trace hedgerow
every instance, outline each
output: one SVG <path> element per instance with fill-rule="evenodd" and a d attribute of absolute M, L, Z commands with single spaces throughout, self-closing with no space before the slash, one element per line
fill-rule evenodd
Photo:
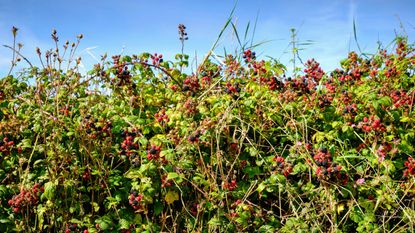
<path fill-rule="evenodd" d="M 286 67 L 275 60 L 259 60 L 251 47 L 238 53 L 224 55 L 219 62 L 208 55 L 190 74 L 186 72 L 190 57 L 180 52 L 173 61 L 166 61 L 161 54 L 145 53 L 128 56 L 124 55 L 106 56 L 85 75 L 79 71 L 80 59 L 73 56 L 82 36 L 74 43 L 59 44 L 57 33 L 52 32 L 57 48 L 44 52 L 37 50 L 41 63 L 40 67 L 31 66 L 10 74 L 0 80 L 0 232 L 312 232 L 413 232 L 415 215 L 414 204 L 414 105 L 415 59 L 414 47 L 406 37 L 397 37 L 391 50 L 382 49 L 370 56 L 350 52 L 335 71 L 325 72 L 313 58 L 304 64 L 304 70 L 288 77 Z M 13 67 L 23 58 L 18 47 L 14 46 Z M 182 42 L 187 38 L 182 27 Z"/>

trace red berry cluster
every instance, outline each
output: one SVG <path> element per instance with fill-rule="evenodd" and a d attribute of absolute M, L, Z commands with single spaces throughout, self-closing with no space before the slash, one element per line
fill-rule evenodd
<path fill-rule="evenodd" d="M 390 97 L 391 97 L 395 108 L 399 108 L 401 106 L 408 106 L 411 102 L 411 97 L 406 94 L 406 92 L 397 90 L 391 92 Z"/>
<path fill-rule="evenodd" d="M 313 157 L 315 161 L 317 166 L 316 175 L 319 179 L 334 179 L 340 181 L 343 185 L 347 184 L 348 180 L 348 178 L 347 174 L 341 173 L 342 166 L 341 168 L 341 166 L 336 164 L 337 163 L 332 163 L 332 157 L 331 153 L 326 149 L 328 148 L 321 148 Z"/>
<path fill-rule="evenodd" d="M 407 41 L 402 39 L 402 40 L 399 41 L 396 48 L 396 52 L 400 58 L 405 57 L 408 55 L 408 51 L 409 53 L 413 51 L 413 50 L 408 49 L 407 42 Z"/>
<path fill-rule="evenodd" d="M 163 57 L 162 59 L 163 55 L 161 54 L 159 54 L 155 53 L 155 54 L 150 56 L 150 57 L 152 60 L 152 64 L 157 66 L 161 63 L 163 62 Z"/>
<path fill-rule="evenodd" d="M 185 110 L 185 114 L 187 115 L 196 114 L 198 111 L 197 107 L 198 105 L 196 101 L 192 98 L 188 98 L 184 104 L 183 106 Z"/>
<path fill-rule="evenodd" d="M 14 141 L 8 139 L 8 137 L 4 137 L 3 140 L 0 140 L 0 152 L 6 154 L 8 154 L 12 148 L 14 144 Z"/>
<path fill-rule="evenodd" d="M 343 114 L 350 114 L 352 117 L 353 119 L 357 114 L 357 105 L 355 104 L 351 104 L 353 105 L 346 106 L 343 110 Z"/>
<path fill-rule="evenodd" d="M 5 98 L 5 94 L 1 89 L 0 91 L 0 100 L 3 100 Z"/>
<path fill-rule="evenodd" d="M 164 175 L 161 177 L 161 181 L 162 185 L 161 183 L 161 188 L 170 187 L 172 186 L 172 184 L 171 180 L 167 180 L 167 175 Z"/>
<path fill-rule="evenodd" d="M 251 51 L 249 48 L 247 51 L 246 49 L 243 53 L 243 58 L 247 63 L 251 61 L 251 60 L 255 60 L 256 58 L 256 53 Z"/>
<path fill-rule="evenodd" d="M 262 60 L 258 62 L 257 61 L 253 61 L 253 62 L 248 64 L 248 68 L 252 68 L 253 70 L 252 74 L 253 76 L 260 75 L 265 75 L 267 73 L 267 69 L 265 67 L 265 62 L 266 61 Z M 256 81 L 256 79 L 257 78 L 253 77 L 253 81 Z"/>
<path fill-rule="evenodd" d="M 334 84 L 332 79 L 328 79 L 330 80 L 326 80 L 328 81 L 324 84 L 326 89 L 328 93 L 335 93 L 336 91 L 336 85 Z"/>
<path fill-rule="evenodd" d="M 382 143 L 384 144 L 380 145 L 376 152 L 379 158 L 379 162 L 382 162 L 388 153 L 392 151 L 392 145 L 388 143 Z"/>
<path fill-rule="evenodd" d="M 404 165 L 406 168 L 403 174 L 403 179 L 407 179 L 409 175 L 410 176 L 414 176 L 415 174 L 415 159 L 411 157 L 408 157 L 408 160 L 404 162 Z"/>
<path fill-rule="evenodd" d="M 237 183 L 236 179 L 233 179 L 229 178 L 226 182 L 225 180 L 224 187 L 224 188 L 230 191 L 234 191 L 232 190 L 236 189 L 237 185 Z"/>
<path fill-rule="evenodd" d="M 226 85 L 225 92 L 229 94 L 239 93 L 241 90 L 242 89 L 238 86 L 241 84 L 237 83 L 236 82 L 233 86 L 231 83 L 227 82 Z"/>
<path fill-rule="evenodd" d="M 320 108 L 324 108 L 331 105 L 331 103 L 333 99 L 333 97 L 324 93 L 320 96 L 319 97 L 319 106 Z"/>
<path fill-rule="evenodd" d="M 268 84 L 270 90 L 278 90 L 282 89 L 283 85 L 284 87 L 283 83 L 274 76 L 272 76 L 267 83 L 267 86 Z"/>
<path fill-rule="evenodd" d="M 321 69 L 320 64 L 313 59 L 309 60 L 305 63 L 306 68 L 304 69 L 305 75 L 307 79 L 311 79 L 318 83 L 320 81 L 324 74 L 324 71 Z"/>
<path fill-rule="evenodd" d="M 189 91 L 196 92 L 200 87 L 199 81 L 197 77 L 193 76 L 188 76 L 184 81 L 182 90 L 185 91 Z"/>
<path fill-rule="evenodd" d="M 352 101 L 352 97 L 350 93 L 346 90 L 342 90 L 340 99 L 342 103 L 347 104 L 348 104 Z M 357 110 L 357 109 L 358 108 L 354 109 Z"/>
<path fill-rule="evenodd" d="M 294 88 L 296 90 L 303 94 L 308 94 L 314 91 L 315 89 L 316 83 L 311 79 L 303 76 L 295 79 L 290 80 L 290 86 Z"/>
<path fill-rule="evenodd" d="M 129 203 L 133 208 L 135 210 L 141 209 L 143 207 L 143 203 L 141 203 L 143 196 L 142 194 L 138 194 L 138 192 L 134 190 L 133 189 L 130 193 L 129 199 Z"/>
<path fill-rule="evenodd" d="M 91 119 L 91 115 L 88 114 L 85 118 L 86 122 L 85 123 L 85 131 L 91 138 L 95 138 L 99 136 L 109 136 L 111 133 L 112 123 L 111 121 L 101 122 L 97 119 L 99 118 Z"/>
<path fill-rule="evenodd" d="M 212 80 L 213 79 L 209 76 L 203 76 L 201 79 L 202 87 L 205 87 L 210 85 Z"/>
<path fill-rule="evenodd" d="M 161 146 L 158 146 L 152 145 L 150 149 L 148 150 L 147 151 L 147 159 L 152 160 L 158 160 L 160 156 L 160 152 Z"/>
<path fill-rule="evenodd" d="M 165 123 L 169 122 L 169 118 L 165 112 L 167 111 L 164 109 L 163 109 L 157 113 L 154 114 L 154 115 L 159 123 L 162 122 L 167 122 Z"/>
<path fill-rule="evenodd" d="M 375 116 L 371 115 L 370 118 L 364 117 L 362 122 L 359 123 L 358 127 L 362 128 L 363 131 L 367 133 L 372 131 L 377 132 L 382 132 L 386 131 L 386 130 L 385 126 L 381 123 L 380 119 L 375 119 Z"/>
<path fill-rule="evenodd" d="M 322 167 L 326 167 L 330 166 L 331 162 L 332 162 L 332 158 L 331 153 L 326 149 L 328 148 L 321 148 L 313 157 L 317 165 L 317 166 Z"/>
<path fill-rule="evenodd" d="M 226 66 L 225 72 L 225 76 L 241 75 L 241 64 L 230 54 L 228 55 L 227 55 L 224 62 Z"/>
<path fill-rule="evenodd" d="M 24 207 L 33 206 L 37 204 L 39 199 L 40 193 L 44 191 L 44 187 L 40 184 L 42 183 L 36 183 L 30 190 L 22 189 L 19 194 L 13 196 L 8 202 L 9 205 L 13 208 L 13 212 L 17 213 L 21 211 Z"/>
<path fill-rule="evenodd" d="M 120 63 L 120 57 L 119 55 L 117 56 L 113 56 L 114 66 L 116 68 L 114 72 L 115 76 L 116 74 L 117 80 L 116 86 L 120 86 L 132 84 L 131 75 L 125 62 Z M 114 79 L 111 80 L 114 82 L 116 81 L 115 79 Z"/>
<path fill-rule="evenodd" d="M 260 77 L 259 81 L 260 81 L 261 84 L 265 84 L 268 85 L 269 89 L 272 90 L 281 90 L 284 86 L 284 85 L 277 77 L 273 76 L 269 78 L 265 77 Z"/>
<path fill-rule="evenodd" d="M 275 171 L 276 167 L 280 173 L 281 171 L 285 177 L 288 177 L 292 171 L 293 168 L 286 163 L 284 158 L 280 156 L 278 156 L 272 159 L 276 162 L 276 166 L 271 166 L 270 169 L 271 171 Z"/>
<path fill-rule="evenodd" d="M 133 141 L 136 141 L 134 140 L 138 135 L 138 133 L 136 129 L 134 129 L 130 132 L 127 130 L 122 131 L 121 133 L 121 137 L 125 139 L 123 141 L 121 144 L 121 154 L 123 154 L 129 156 L 134 153 L 134 150 L 136 150 L 139 148 L 139 144 Z"/>
<path fill-rule="evenodd" d="M 385 75 L 387 78 L 394 77 L 400 74 L 400 71 L 395 68 L 397 67 L 393 67 L 389 69 L 385 72 Z"/>

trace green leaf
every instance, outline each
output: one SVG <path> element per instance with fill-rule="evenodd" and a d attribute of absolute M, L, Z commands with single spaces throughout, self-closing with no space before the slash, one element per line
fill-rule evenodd
<path fill-rule="evenodd" d="M 208 223 L 209 225 L 214 226 L 219 226 L 223 223 L 222 222 L 219 218 L 215 217 L 214 217 L 210 219 Z"/>
<path fill-rule="evenodd" d="M 169 172 L 167 176 L 167 180 L 175 179 L 180 177 L 178 173 L 174 172 Z"/>
<path fill-rule="evenodd" d="M 54 199 L 56 190 L 56 185 L 52 182 L 51 181 L 47 182 L 44 186 L 44 191 L 43 195 L 46 199 L 50 200 Z"/>
<path fill-rule="evenodd" d="M 164 198 L 167 203 L 168 204 L 170 205 L 171 204 L 175 201 L 179 200 L 179 196 L 177 192 L 175 191 L 169 191 L 165 196 L 165 198 Z"/>
<path fill-rule="evenodd" d="M 119 221 L 119 225 L 120 225 L 119 229 L 128 229 L 130 228 L 130 224 L 132 224 L 126 219 L 120 219 Z"/>
<path fill-rule="evenodd" d="M 100 229 L 106 231 L 104 230 L 108 230 L 113 224 L 112 219 L 108 216 L 104 216 L 94 221 L 99 225 L 99 227 Z"/>

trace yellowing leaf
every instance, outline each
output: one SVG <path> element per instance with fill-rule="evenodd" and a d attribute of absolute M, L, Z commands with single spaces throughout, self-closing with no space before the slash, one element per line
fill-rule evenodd
<path fill-rule="evenodd" d="M 340 214 L 345 208 L 344 204 L 341 204 L 337 205 L 337 213 Z"/>
<path fill-rule="evenodd" d="M 169 191 L 165 196 L 164 200 L 165 198 L 165 200 L 168 204 L 172 204 L 175 201 L 179 200 L 179 196 L 177 192 L 173 191 Z"/>

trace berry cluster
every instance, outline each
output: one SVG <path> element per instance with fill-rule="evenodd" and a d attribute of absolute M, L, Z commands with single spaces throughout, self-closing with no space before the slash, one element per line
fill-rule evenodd
<path fill-rule="evenodd" d="M 112 124 L 112 122 L 111 121 L 101 122 L 103 121 L 100 122 L 98 118 L 91 119 L 91 115 L 88 114 L 85 118 L 85 131 L 91 138 L 95 138 L 99 136 L 109 136 L 111 132 Z"/>
<path fill-rule="evenodd" d="M 135 142 L 134 143 L 136 136 L 137 138 L 138 133 L 136 129 L 132 129 L 130 133 L 127 129 L 121 132 L 121 137 L 125 139 L 123 141 L 121 144 L 121 154 L 123 154 L 129 156 L 134 153 L 134 150 L 136 150 L 139 148 L 139 144 Z"/>
<path fill-rule="evenodd" d="M 258 76 L 256 75 L 263 76 L 263 75 L 265 76 L 267 72 L 267 69 L 265 67 L 265 62 L 266 61 L 262 60 L 258 62 L 257 61 L 253 61 L 253 62 L 248 64 L 248 68 L 252 68 L 253 72 L 252 73 L 253 76 Z M 251 79 L 254 81 L 256 81 L 256 78 L 254 77 Z"/>
<path fill-rule="evenodd" d="M 130 193 L 129 199 L 129 203 L 133 208 L 135 210 L 141 209 L 144 206 L 142 205 L 144 204 L 140 203 L 143 197 L 143 195 L 142 194 L 138 194 L 138 192 L 134 190 L 133 189 Z"/>
<path fill-rule="evenodd" d="M 162 59 L 163 55 L 161 54 L 159 54 L 155 53 L 155 54 L 150 56 L 151 60 L 152 60 L 152 64 L 156 66 L 161 65 L 159 64 L 163 62 L 163 57 Z"/>
<path fill-rule="evenodd" d="M 272 172 L 276 169 L 280 172 L 282 172 L 285 177 L 288 177 L 292 171 L 293 168 L 286 163 L 284 158 L 280 156 L 278 156 L 272 159 L 276 162 L 276 166 L 271 166 L 270 169 Z"/>
<path fill-rule="evenodd" d="M 343 113 L 344 115 L 346 114 L 350 114 L 352 117 L 353 119 L 357 114 L 357 106 L 356 104 L 352 104 L 352 105 L 347 106 L 343 109 Z"/>
<path fill-rule="evenodd" d="M 270 90 L 278 90 L 282 89 L 283 85 L 284 87 L 283 83 L 274 76 L 273 76 L 267 81 L 267 85 L 268 85 Z"/>
<path fill-rule="evenodd" d="M 326 148 L 322 147 L 313 157 L 317 166 L 316 174 L 319 179 L 326 179 L 336 180 L 340 181 L 343 185 L 347 184 L 348 180 L 348 178 L 347 174 L 341 172 L 342 167 L 332 162 L 332 156 L 330 152 Z"/>
<path fill-rule="evenodd" d="M 129 71 L 127 65 L 126 67 L 126 62 L 124 62 L 120 63 L 120 57 L 119 55 L 111 57 L 113 58 L 113 60 L 115 69 L 114 74 L 115 74 L 117 78 L 117 82 L 116 84 L 117 86 L 121 86 L 128 85 L 132 83 L 130 71 Z M 112 79 L 113 82 L 115 82 L 115 79 Z"/>
<path fill-rule="evenodd" d="M 40 192 L 44 192 L 44 188 L 41 183 L 36 183 L 30 190 L 22 189 L 19 194 L 13 196 L 8 202 L 9 205 L 13 208 L 13 212 L 17 213 L 21 211 L 24 208 L 29 206 L 33 206 L 37 204 L 39 199 Z"/>
<path fill-rule="evenodd" d="M 247 51 L 246 49 L 243 53 L 243 58 L 247 63 L 251 61 L 251 60 L 255 60 L 256 58 L 256 53 L 251 51 L 249 48 Z"/>
<path fill-rule="evenodd" d="M 385 73 L 384 73 L 387 78 L 395 77 L 400 74 L 400 71 L 395 68 L 397 67 L 392 67 L 385 71 Z"/>
<path fill-rule="evenodd" d="M 0 140 L 0 152 L 6 154 L 8 154 L 12 148 L 14 144 L 14 141 L 8 139 L 8 137 L 4 137 L 3 140 Z"/>
<path fill-rule="evenodd" d="M 166 111 L 167 110 L 163 109 L 157 113 L 154 114 L 154 115 L 159 123 L 162 122 L 160 123 L 167 122 L 165 123 L 169 122 L 169 118 L 166 113 Z"/>
<path fill-rule="evenodd" d="M 183 106 L 185 110 L 185 114 L 187 115 L 196 114 L 198 112 L 198 108 L 197 110 L 198 103 L 192 98 L 188 98 L 184 104 Z"/>
<path fill-rule="evenodd" d="M 403 174 L 403 179 L 407 179 L 409 175 L 410 176 L 414 176 L 415 174 L 415 159 L 411 157 L 408 157 L 408 160 L 404 162 L 404 165 L 406 168 Z"/>
<path fill-rule="evenodd" d="M 187 34 L 185 30 L 186 29 L 185 25 L 181 24 L 179 24 L 178 27 L 179 38 L 182 42 L 182 43 L 186 40 L 188 40 L 188 38 Z"/>
<path fill-rule="evenodd" d="M 200 87 L 199 80 L 194 76 L 189 76 L 184 80 L 183 85 L 183 91 L 189 91 L 196 92 Z"/>
<path fill-rule="evenodd" d="M 236 179 L 234 179 L 228 178 L 227 181 L 225 181 L 224 185 L 223 185 L 225 189 L 229 190 L 230 191 L 234 191 L 232 190 L 236 189 L 237 185 L 237 183 Z"/>
<path fill-rule="evenodd" d="M 292 79 L 291 82 L 290 86 L 297 90 L 298 91 L 302 94 L 309 94 L 313 91 L 315 90 L 316 83 L 310 78 L 304 77 L 303 75 L 303 77 Z M 331 90 L 329 89 L 328 89 L 329 91 Z M 327 88 L 327 83 L 326 86 Z"/>
<path fill-rule="evenodd" d="M 376 152 L 379 158 L 379 162 L 382 162 L 385 158 L 388 153 L 392 151 L 392 145 L 388 143 L 382 143 L 384 144 L 380 145 Z"/>
<path fill-rule="evenodd" d="M 331 96 L 324 93 L 320 96 L 319 97 L 319 106 L 320 108 L 324 108 L 331 105 L 331 103 L 333 99 Z"/>
<path fill-rule="evenodd" d="M 150 149 L 148 150 L 147 151 L 147 159 L 150 160 L 158 160 L 160 156 L 160 152 L 161 146 L 158 146 L 152 145 Z"/>
<path fill-rule="evenodd" d="M 401 57 L 406 57 L 408 52 L 408 48 L 407 43 L 406 41 L 402 39 L 402 40 L 399 41 L 396 48 L 396 53 Z"/>
<path fill-rule="evenodd" d="M 386 130 L 385 126 L 381 123 L 380 119 L 375 119 L 375 116 L 371 115 L 370 118 L 364 117 L 362 122 L 360 122 L 358 127 L 362 128 L 363 131 L 367 133 L 372 131 L 377 132 L 382 132 L 386 131 Z"/>
<path fill-rule="evenodd" d="M 307 79 L 311 79 L 315 81 L 317 83 L 320 81 L 324 74 L 324 71 L 321 69 L 320 64 L 313 59 L 309 60 L 305 63 L 306 69 L 304 69 L 305 75 Z"/>
<path fill-rule="evenodd" d="M 225 92 L 229 94 L 238 93 L 242 90 L 241 89 L 239 86 L 239 83 L 235 83 L 233 86 L 231 83 L 227 82 L 226 85 Z"/>
<path fill-rule="evenodd" d="M 330 152 L 325 148 L 324 147 L 320 149 L 313 157 L 318 167 L 319 166 L 326 167 L 330 165 L 332 161 L 332 157 Z"/>
<path fill-rule="evenodd" d="M 328 79 L 326 83 L 324 84 L 326 89 L 328 93 L 335 93 L 336 91 L 336 86 L 334 82 L 333 83 L 333 79 Z"/>
<path fill-rule="evenodd" d="M 411 97 L 409 96 L 403 91 L 396 90 L 391 92 L 390 97 L 392 98 L 393 104 L 395 108 L 399 108 L 401 106 L 408 106 L 411 102 Z"/>

